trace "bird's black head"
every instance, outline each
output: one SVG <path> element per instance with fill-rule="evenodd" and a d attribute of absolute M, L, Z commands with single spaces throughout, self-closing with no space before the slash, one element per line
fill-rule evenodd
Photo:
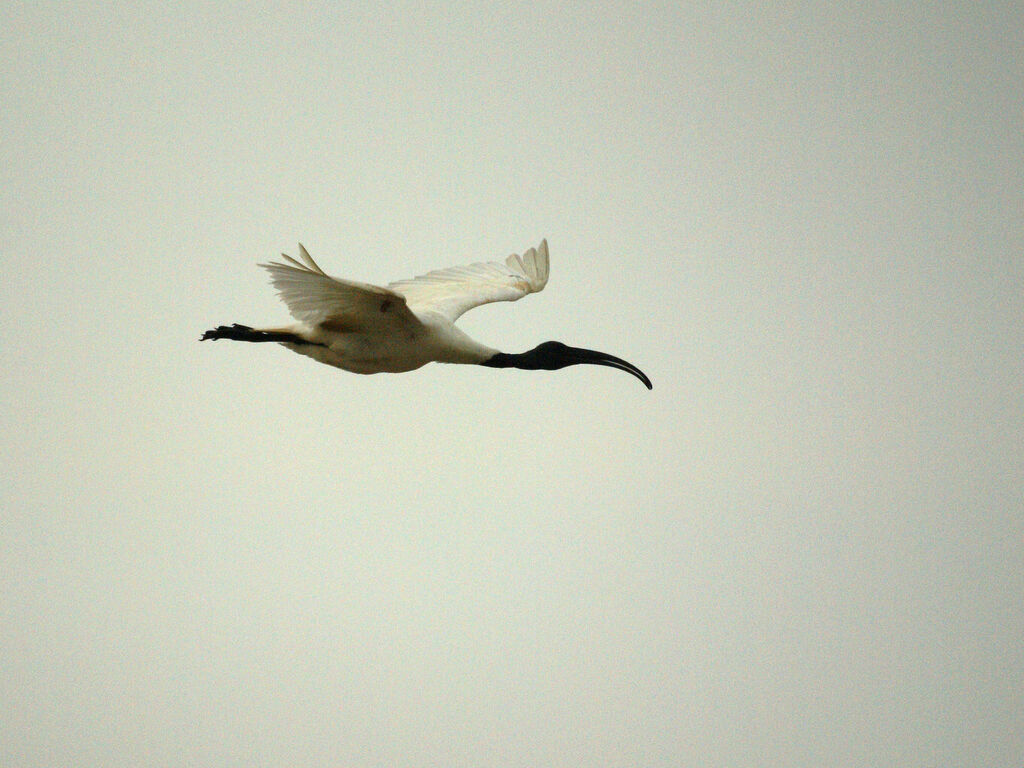
<path fill-rule="evenodd" d="M 648 377 L 635 366 L 628 362 L 603 352 L 571 347 L 556 341 L 548 341 L 527 352 L 516 354 L 498 353 L 482 364 L 486 366 L 503 368 L 510 367 L 529 370 L 557 370 L 571 365 L 584 364 L 604 365 L 626 371 L 641 380 L 648 389 L 652 389 L 652 385 Z"/>

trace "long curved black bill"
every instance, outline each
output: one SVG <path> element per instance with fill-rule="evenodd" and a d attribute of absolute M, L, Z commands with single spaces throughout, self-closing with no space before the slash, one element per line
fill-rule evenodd
<path fill-rule="evenodd" d="M 636 366 L 622 359 L 609 354 L 597 351 L 579 348 L 569 347 L 568 355 L 573 363 L 603 365 L 619 369 L 627 372 L 638 378 L 650 390 L 654 389 L 650 379 Z"/>

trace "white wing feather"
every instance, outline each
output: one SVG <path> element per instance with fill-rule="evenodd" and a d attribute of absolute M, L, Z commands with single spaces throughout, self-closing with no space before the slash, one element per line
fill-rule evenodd
<path fill-rule="evenodd" d="M 468 310 L 487 303 L 501 301 L 515 301 L 529 294 L 541 291 L 547 283 L 549 272 L 549 259 L 546 239 L 536 248 L 531 248 L 520 256 L 513 254 L 503 262 L 484 262 L 432 271 L 412 279 L 393 282 L 388 285 L 388 289 L 404 296 L 409 307 L 414 313 L 431 312 L 439 314 L 453 322 Z"/>
<path fill-rule="evenodd" d="M 285 254 L 281 255 L 288 263 L 273 262 L 259 265 L 270 272 L 273 285 L 278 289 L 279 295 L 295 318 L 309 325 L 325 325 L 349 329 L 364 329 L 399 323 L 420 325 L 408 308 L 404 297 L 386 288 L 332 277 L 325 274 L 300 243 L 299 250 L 303 264 Z"/>

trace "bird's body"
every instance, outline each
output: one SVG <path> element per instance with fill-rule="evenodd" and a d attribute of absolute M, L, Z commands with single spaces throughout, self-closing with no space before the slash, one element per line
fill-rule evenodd
<path fill-rule="evenodd" d="M 456 363 L 551 370 L 583 362 L 626 369 L 651 388 L 650 380 L 634 366 L 613 356 L 549 342 L 521 355 L 503 353 L 475 341 L 455 326 L 455 320 L 470 308 L 496 301 L 513 301 L 544 288 L 549 274 L 548 245 L 546 241 L 520 255 L 511 255 L 503 262 L 487 262 L 440 270 L 382 287 L 335 278 L 324 273 L 300 244 L 301 262 L 284 255 L 286 263 L 276 262 L 260 265 L 270 271 L 272 280 L 297 323 L 290 326 L 257 330 L 243 325 L 221 326 L 203 333 L 202 340 L 223 338 L 253 342 L 275 342 L 324 364 L 361 374 L 412 371 L 430 362 Z"/>
<path fill-rule="evenodd" d="M 399 373 L 415 370 L 430 362 L 465 363 L 481 363 L 497 352 L 476 342 L 452 324 L 427 316 L 420 321 L 418 327 L 412 323 L 398 333 L 381 333 L 375 329 L 342 331 L 299 325 L 284 329 L 305 340 L 301 343 L 282 342 L 283 346 L 322 363 L 360 374 L 385 373 Z"/>

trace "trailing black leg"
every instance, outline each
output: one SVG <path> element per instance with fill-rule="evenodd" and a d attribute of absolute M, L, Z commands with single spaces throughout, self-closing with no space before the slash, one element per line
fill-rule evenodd
<path fill-rule="evenodd" d="M 239 341 L 254 342 L 273 342 L 316 345 L 317 346 L 325 346 L 315 342 L 311 342 L 293 333 L 285 331 L 268 331 L 256 330 L 248 326 L 234 324 L 230 326 L 221 326 L 204 332 L 200 341 L 209 340 L 227 339 Z"/>

